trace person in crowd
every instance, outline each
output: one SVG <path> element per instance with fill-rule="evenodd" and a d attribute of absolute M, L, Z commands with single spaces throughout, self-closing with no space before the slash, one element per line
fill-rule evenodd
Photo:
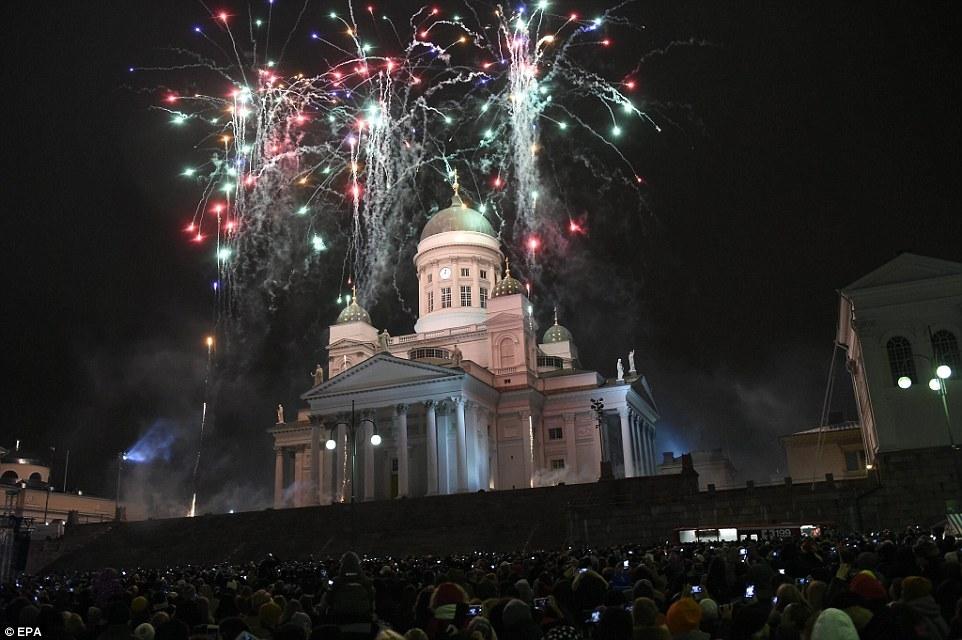
<path fill-rule="evenodd" d="M 350 551 L 339 558 L 285 559 L 272 555 L 259 562 L 49 573 L 37 576 L 20 574 L 0 586 L 0 621 L 11 627 L 37 626 L 46 638 L 77 640 L 542 640 L 748 640 L 897 639 L 962 640 L 962 574 L 959 567 L 959 542 L 954 537 L 917 530 L 864 534 L 825 534 L 818 538 L 629 545 L 600 549 L 575 548 L 518 553 L 476 552 L 452 556 L 364 557 Z"/>

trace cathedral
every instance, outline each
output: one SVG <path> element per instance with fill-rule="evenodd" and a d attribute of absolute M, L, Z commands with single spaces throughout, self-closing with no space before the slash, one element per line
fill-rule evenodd
<path fill-rule="evenodd" d="M 619 359 L 615 379 L 581 367 L 574 337 L 556 318 L 540 339 L 526 289 L 510 272 L 494 228 L 482 214 L 463 203 L 455 184 L 451 205 L 432 216 L 423 228 L 413 263 L 417 273 L 419 314 L 412 334 L 393 336 L 376 328 L 369 314 L 353 296 L 330 328 L 327 381 L 319 365 L 314 386 L 302 395 L 305 405 L 294 422 L 285 421 L 282 406 L 271 432 L 276 453 L 274 499 L 277 508 L 490 490 L 509 490 L 566 483 L 595 482 L 602 476 L 629 477 L 656 474 L 654 443 L 658 414 L 648 381 L 635 370 L 633 351 L 629 356 L 627 373 Z"/>

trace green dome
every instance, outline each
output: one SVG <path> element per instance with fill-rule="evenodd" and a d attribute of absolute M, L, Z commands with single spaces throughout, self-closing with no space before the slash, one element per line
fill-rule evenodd
<path fill-rule="evenodd" d="M 465 205 L 456 193 L 452 200 L 451 206 L 438 212 L 432 216 L 423 229 L 420 237 L 422 241 L 428 237 L 442 233 L 454 231 L 469 231 L 481 233 L 496 238 L 495 230 L 489 221 L 479 212 Z"/>
<path fill-rule="evenodd" d="M 352 302 L 341 311 L 337 319 L 337 324 L 342 324 L 360 321 L 371 325 L 371 320 L 367 311 L 357 303 L 356 299 L 352 299 Z"/>
<path fill-rule="evenodd" d="M 491 297 L 495 297 L 523 293 L 523 287 L 521 283 L 510 275 L 509 271 L 503 279 L 498 282 L 494 287 L 491 294 Z"/>
<path fill-rule="evenodd" d="M 572 335 L 568 329 L 556 323 L 545 332 L 542 342 L 543 344 L 554 343 L 569 341 L 573 341 Z"/>

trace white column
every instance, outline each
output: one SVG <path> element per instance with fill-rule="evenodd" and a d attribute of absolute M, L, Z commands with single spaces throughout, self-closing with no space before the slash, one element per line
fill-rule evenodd
<path fill-rule="evenodd" d="M 651 475 L 652 473 L 650 466 L 649 448 L 647 428 L 643 419 L 639 415 L 636 418 L 637 429 L 639 436 L 639 440 L 641 464 L 641 470 L 644 475 Z"/>
<path fill-rule="evenodd" d="M 566 449 L 566 482 L 569 482 L 578 476 L 578 466 L 576 448 L 576 415 L 573 413 L 566 413 L 562 416 L 564 421 L 563 432 Z"/>
<path fill-rule="evenodd" d="M 634 477 L 635 473 L 632 459 L 631 440 L 631 432 L 629 424 L 627 407 L 622 407 L 618 409 L 620 421 L 624 462 L 624 478 Z"/>
<path fill-rule="evenodd" d="M 320 485 L 321 499 L 321 504 L 329 504 L 336 501 L 334 475 L 336 464 L 336 455 L 335 451 L 326 449 L 326 440 L 334 436 L 334 434 L 328 425 L 322 425 L 321 438 L 321 481 Z"/>
<path fill-rule="evenodd" d="M 408 405 L 404 404 L 400 404 L 396 406 L 396 414 L 395 414 L 397 437 L 396 441 L 398 460 L 398 497 L 409 496 L 408 441 L 407 415 Z"/>
<path fill-rule="evenodd" d="M 452 428 L 452 410 L 450 406 L 450 402 L 440 401 L 437 406 L 437 429 L 438 451 L 438 469 L 439 481 L 438 492 L 443 495 L 451 494 L 455 481 L 452 477 L 452 462 L 455 458 L 450 449 L 450 432 Z M 453 469 L 456 476 L 456 464 Z"/>
<path fill-rule="evenodd" d="M 337 444 L 336 448 L 337 454 L 336 477 L 336 493 L 340 502 L 345 502 L 349 501 L 351 494 L 351 471 L 348 466 L 349 460 L 347 428 L 345 424 L 339 424 L 337 428 Z"/>
<path fill-rule="evenodd" d="M 304 488 L 305 484 L 303 474 L 304 456 L 304 452 L 303 448 L 299 447 L 295 450 L 294 465 L 294 473 L 293 477 L 294 481 L 293 502 L 293 507 L 298 507 L 303 506 Z"/>
<path fill-rule="evenodd" d="M 275 462 L 274 509 L 284 508 L 284 487 L 283 483 L 284 479 L 284 449 L 280 446 L 275 449 L 276 455 Z"/>
<path fill-rule="evenodd" d="M 456 492 L 467 492 L 468 484 L 466 442 L 465 405 L 465 399 L 459 396 L 453 399 L 455 405 L 456 423 L 456 441 L 457 473 Z"/>
<path fill-rule="evenodd" d="M 521 423 L 520 428 L 520 432 L 522 439 L 522 451 L 524 475 L 526 479 L 526 483 L 528 487 L 533 486 L 533 474 L 534 470 L 533 449 L 533 421 L 529 412 L 525 411 L 520 411 L 519 415 Z"/>
<path fill-rule="evenodd" d="M 371 438 L 374 428 L 371 422 L 365 421 L 363 431 L 364 454 L 363 459 L 364 489 L 363 498 L 366 502 L 374 499 L 374 492 L 375 486 L 374 462 L 375 448 L 371 442 Z M 369 415 L 366 417 L 374 417 Z"/>
<path fill-rule="evenodd" d="M 654 447 L 655 445 L 655 431 L 653 425 L 648 425 L 646 429 L 646 435 L 645 440 L 648 452 L 648 465 L 650 469 L 650 473 L 654 476 L 657 472 L 656 465 L 656 459 Z"/>
<path fill-rule="evenodd" d="M 426 414 L 427 482 L 427 495 L 433 495 L 438 493 L 438 449 L 436 415 L 436 405 L 435 401 L 428 401 L 424 402 Z"/>
<path fill-rule="evenodd" d="M 479 474 L 479 488 L 486 491 L 490 489 L 491 476 L 490 473 L 490 453 L 487 411 L 479 407 L 478 420 L 479 456 L 480 461 Z"/>
<path fill-rule="evenodd" d="M 490 487 L 497 490 L 500 484 L 499 471 L 499 450 L 498 437 L 497 414 L 491 412 L 489 422 L 490 429 L 489 440 Z M 492 270 L 496 273 L 496 268 Z M 494 276 L 492 274 L 492 282 Z"/>
<path fill-rule="evenodd" d="M 479 406 L 476 402 L 468 401 L 466 405 L 466 447 L 467 469 L 467 490 L 473 492 L 478 490 L 481 486 L 481 458 L 479 438 Z"/>
<path fill-rule="evenodd" d="M 311 489 L 308 495 L 311 504 L 321 504 L 322 489 L 321 488 L 321 460 L 322 462 L 320 438 L 320 425 L 314 423 L 311 428 Z"/>

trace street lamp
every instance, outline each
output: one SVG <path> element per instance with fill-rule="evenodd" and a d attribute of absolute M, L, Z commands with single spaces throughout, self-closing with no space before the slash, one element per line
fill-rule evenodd
<path fill-rule="evenodd" d="M 54 488 L 48 484 L 47 491 L 46 500 L 45 498 L 44 518 L 43 518 L 45 525 L 49 524 L 47 520 L 49 503 L 50 495 Z"/>
<path fill-rule="evenodd" d="M 604 422 L 604 400 L 600 398 L 590 398 L 591 408 L 596 413 L 596 427 L 599 433 L 599 438 L 601 450 L 600 476 L 599 480 L 607 480 L 613 478 L 611 463 L 608 457 L 607 447 L 605 445 L 606 435 L 602 430 L 602 426 Z"/>
<path fill-rule="evenodd" d="M 351 405 L 350 420 L 346 422 L 342 421 L 332 425 L 329 437 L 325 444 L 325 448 L 332 451 L 336 449 L 337 443 L 333 436 L 336 428 L 343 425 L 347 428 L 347 433 L 351 446 L 351 501 L 353 504 L 356 500 L 356 488 L 357 484 L 356 471 L 357 445 L 358 438 L 357 433 L 358 428 L 366 422 L 369 422 L 372 426 L 373 432 L 370 438 L 370 445 L 377 447 L 382 443 L 382 438 L 377 431 L 377 425 L 374 419 L 366 417 L 358 419 L 356 417 L 354 400 Z"/>
<path fill-rule="evenodd" d="M 128 460 L 128 454 L 125 450 L 118 453 L 118 459 L 117 480 L 115 498 L 115 509 L 119 515 L 121 493 L 121 474 L 124 462 Z"/>
<path fill-rule="evenodd" d="M 928 382 L 928 387 L 939 394 L 941 401 L 950 443 L 953 448 L 957 448 L 954 439 L 951 427 L 951 423 L 947 400 L 947 381 L 952 375 L 952 370 L 950 366 L 943 364 L 934 366 L 934 375 Z M 912 379 L 908 376 L 902 376 L 897 379 L 897 384 L 901 389 L 906 390 L 912 387 L 913 383 Z M 932 360 L 921 354 L 912 354 L 926 361 L 931 365 L 934 364 Z"/>

